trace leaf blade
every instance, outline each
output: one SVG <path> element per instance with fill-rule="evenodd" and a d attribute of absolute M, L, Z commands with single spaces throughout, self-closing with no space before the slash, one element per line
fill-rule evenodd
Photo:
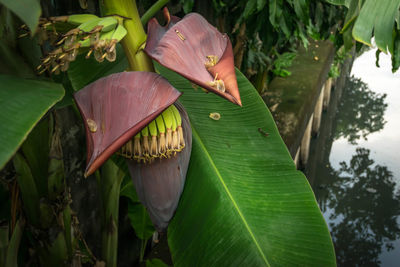
<path fill-rule="evenodd" d="M 10 0 L 0 0 L 0 3 L 12 11 L 24 22 L 25 22 L 30 29 L 32 33 L 34 33 L 37 27 L 41 13 L 41 9 L 39 1 L 35 0 L 16 1 Z"/>
<path fill-rule="evenodd" d="M 61 100 L 64 95 L 64 90 L 61 85 L 55 83 L 42 81 L 22 79 L 17 77 L 5 75 L 0 75 L 0 145 L 3 149 L 0 150 L 0 170 L 5 165 L 25 139 L 29 133 L 44 114 L 57 102 Z"/>
<path fill-rule="evenodd" d="M 334 251 L 327 227 L 319 210 L 311 189 L 304 175 L 296 170 L 293 162 L 264 103 L 253 87 L 240 72 L 236 72 L 243 102 L 243 108 L 236 107 L 213 96 L 194 90 L 187 81 L 165 69 L 158 67 L 161 73 L 169 79 L 170 83 L 184 92 L 180 99 L 188 111 L 192 126 L 193 136 L 192 156 L 187 177 L 187 182 L 176 214 L 169 227 L 168 237 L 173 260 L 175 266 L 185 266 L 194 262 L 200 265 L 228 266 L 311 265 L 335 265 Z M 208 117 L 210 112 L 218 112 L 221 116 L 220 120 L 214 121 Z M 259 132 L 258 128 L 269 133 L 268 137 Z"/>

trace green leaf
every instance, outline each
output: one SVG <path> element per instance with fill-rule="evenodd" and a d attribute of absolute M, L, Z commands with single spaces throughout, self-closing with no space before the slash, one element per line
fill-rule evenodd
<path fill-rule="evenodd" d="M 378 48 L 385 53 L 389 50 L 393 54 L 393 37 L 392 33 L 395 26 L 395 19 L 399 10 L 400 4 L 400 0 L 385 0 L 377 6 L 378 10 L 377 16 L 382 16 L 377 19 L 374 30 L 375 41 Z"/>
<path fill-rule="evenodd" d="M 181 3 L 185 14 L 187 14 L 191 12 L 192 12 L 193 7 L 194 3 L 194 0 L 181 0 L 180 3 L 180 5 Z"/>
<path fill-rule="evenodd" d="M 146 267 L 169 267 L 169 265 L 165 264 L 162 260 L 158 259 L 153 259 L 149 260 L 146 260 Z"/>
<path fill-rule="evenodd" d="M 36 0 L 26 0 L 22 1 L 8 0 L 0 0 L 0 4 L 2 4 L 16 14 L 30 29 L 32 33 L 34 33 L 37 27 L 41 13 L 40 1 Z"/>
<path fill-rule="evenodd" d="M 246 5 L 243 13 L 243 17 L 246 19 L 256 11 L 257 4 L 257 0 L 249 0 Z"/>
<path fill-rule="evenodd" d="M 132 226 L 135 232 L 137 237 L 143 240 L 147 240 L 151 237 L 155 230 L 148 214 L 144 206 L 139 203 L 134 203 L 130 201 L 128 203 L 128 216 L 130 220 Z"/>
<path fill-rule="evenodd" d="M 35 78 L 35 73 L 16 49 L 9 46 L 2 40 L 0 40 L 0 73 L 5 74 L 11 75 L 15 75 L 24 78 Z"/>
<path fill-rule="evenodd" d="M 278 20 L 282 12 L 282 0 L 270 0 L 269 3 L 269 19 L 273 27 L 276 28 L 278 27 Z"/>
<path fill-rule="evenodd" d="M 376 62 L 375 63 L 376 67 L 380 68 L 378 67 L 380 67 L 379 63 L 379 59 L 381 51 L 382 50 L 377 49 L 375 54 L 376 56 Z"/>
<path fill-rule="evenodd" d="M 392 54 L 392 72 L 394 73 L 399 69 L 400 65 L 400 31 L 398 30 L 396 30 L 395 38 L 394 43 L 394 50 Z"/>
<path fill-rule="evenodd" d="M 392 34 L 395 23 L 395 19 L 400 5 L 400 0 L 383 0 L 379 1 L 373 0 L 366 0 L 362 8 L 353 28 L 353 38 L 360 42 L 372 46 L 371 42 L 372 34 L 374 33 L 376 43 L 379 49 L 385 53 L 388 51 L 393 52 L 393 38 Z"/>
<path fill-rule="evenodd" d="M 257 0 L 257 10 L 258 12 L 262 10 L 265 6 L 267 2 L 267 0 Z"/>
<path fill-rule="evenodd" d="M 100 63 L 95 60 L 93 56 L 88 59 L 85 58 L 85 54 L 79 54 L 75 61 L 71 62 L 68 71 L 68 76 L 71 82 L 73 88 L 76 92 L 81 89 L 90 83 L 95 81 L 100 78 L 111 74 L 124 71 L 128 68 L 128 63 L 127 59 L 124 54 L 121 45 L 118 44 L 116 48 L 117 57 L 115 61 L 113 62 L 104 61 Z"/>
<path fill-rule="evenodd" d="M 50 142 L 48 169 L 47 184 L 48 182 L 48 196 L 50 200 L 55 201 L 62 194 L 65 189 L 65 182 L 64 167 L 63 154 L 61 142 L 61 129 L 58 121 L 62 121 L 61 120 L 60 116 L 56 116 L 56 121 Z"/>
<path fill-rule="evenodd" d="M 6 75 L 0 75 L 0 148 L 0 169 L 2 169 L 7 162 L 26 138 L 29 133 L 44 114 L 57 102 L 63 97 L 64 93 L 63 87 L 56 83 L 34 80 L 28 80 Z"/>
<path fill-rule="evenodd" d="M 134 203 L 140 202 L 139 201 L 139 200 L 134 186 L 131 178 L 129 174 L 125 176 L 121 186 L 120 195 L 128 198 Z"/>
<path fill-rule="evenodd" d="M 351 1 L 359 1 L 357 0 L 324 0 L 327 2 L 334 5 L 343 5 L 347 7 L 349 6 Z"/>
<path fill-rule="evenodd" d="M 40 214 L 39 209 L 39 196 L 35 182 L 30 168 L 28 164 L 21 154 L 17 153 L 13 159 L 14 167 L 16 171 L 17 175 L 17 179 L 20 191 L 22 196 L 23 206 L 28 219 L 32 225 L 38 226 L 39 222 L 40 222 L 39 218 Z"/>
<path fill-rule="evenodd" d="M 358 2 L 359 1 L 352 1 L 350 4 L 350 5 L 346 14 L 345 21 L 344 25 L 341 31 L 342 33 L 346 31 L 351 26 L 353 26 L 356 19 L 359 14 L 361 8 Z"/>
<path fill-rule="evenodd" d="M 304 0 L 294 0 L 293 3 L 294 9 L 298 19 L 300 19 L 306 25 L 309 19 L 308 8 L 308 3 Z"/>
<path fill-rule="evenodd" d="M 179 206 L 168 230 L 168 238 L 174 266 L 189 266 L 195 264 L 199 266 L 284 266 L 288 265 L 313 266 L 335 266 L 335 255 L 328 229 L 319 209 L 312 191 L 304 175 L 296 169 L 292 159 L 279 134 L 272 117 L 258 93 L 244 75 L 236 71 L 243 107 L 239 107 L 213 94 L 206 94 L 200 90 L 195 91 L 189 82 L 171 71 L 159 66 L 160 73 L 170 81 L 173 86 L 184 92 L 180 99 L 188 112 L 192 126 L 193 136 L 193 143 L 191 159 L 184 190 Z M 210 112 L 218 112 L 221 116 L 220 120 L 216 121 L 209 118 Z M 265 136 L 259 129 L 270 134 Z"/>
<path fill-rule="evenodd" d="M 8 246 L 7 251 L 5 262 L 5 267 L 11 267 L 18 266 L 17 262 L 18 258 L 18 252 L 24 229 L 24 222 L 23 222 L 19 219 L 16 224 L 13 232 L 11 238 L 10 242 Z"/>
<path fill-rule="evenodd" d="M 53 116 L 47 116 L 38 123 L 30 133 L 25 141 L 22 145 L 21 148 L 23 155 L 27 162 L 30 168 L 37 187 L 37 190 L 40 197 L 47 197 L 48 189 L 48 182 L 47 178 L 48 174 L 49 158 L 50 145 L 49 147 L 49 138 L 51 137 L 49 128 L 50 126 L 50 118 Z"/>

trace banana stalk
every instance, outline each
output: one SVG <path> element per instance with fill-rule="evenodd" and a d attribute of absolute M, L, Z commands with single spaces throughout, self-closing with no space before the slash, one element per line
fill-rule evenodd
<path fill-rule="evenodd" d="M 9 225 L 7 224 L 5 225 L 1 225 L 0 228 L 0 266 L 5 266 L 5 262 L 9 243 Z"/>
<path fill-rule="evenodd" d="M 97 179 L 102 198 L 103 214 L 102 248 L 102 254 L 107 266 L 113 267 L 117 266 L 118 232 L 118 218 L 119 206 L 120 188 L 124 175 L 123 171 L 111 160 L 108 160 L 101 168 L 100 174 L 96 172 Z"/>
<path fill-rule="evenodd" d="M 67 190 L 64 173 L 63 156 L 60 137 L 61 131 L 56 121 L 60 121 L 55 112 L 55 116 L 51 114 L 41 121 L 33 130 L 22 147 L 21 151 L 16 154 L 14 158 L 14 166 L 17 173 L 17 180 L 21 195 L 23 207 L 27 221 L 30 226 L 27 230 L 29 233 L 31 245 L 35 248 L 37 257 L 42 266 L 61 266 L 68 262 L 72 261 L 75 253 L 75 234 L 73 230 L 71 210 L 69 206 L 70 199 L 66 191 Z"/>
<path fill-rule="evenodd" d="M 113 15 L 117 14 L 120 16 L 128 18 L 124 20 L 124 26 L 127 31 L 127 35 L 123 38 L 121 42 L 123 47 L 130 66 L 130 71 L 149 71 L 154 72 L 154 68 L 151 60 L 144 52 L 141 47 L 146 41 L 146 34 L 143 27 L 141 22 L 136 4 L 136 1 L 128 0 L 104 0 L 102 8 L 104 15 Z"/>
<path fill-rule="evenodd" d="M 16 153 L 13 159 L 14 166 L 17 173 L 17 179 L 20 189 L 23 203 L 23 207 L 29 222 L 35 226 L 39 226 L 40 222 L 38 214 L 40 214 L 39 209 L 39 204 L 40 204 L 38 191 L 30 168 L 28 164 L 24 158 L 20 153 Z"/>
<path fill-rule="evenodd" d="M 8 246 L 5 263 L 4 267 L 13 267 L 18 266 L 17 262 L 19 246 L 21 241 L 25 223 L 22 219 L 18 220 L 11 237 L 11 239 Z"/>

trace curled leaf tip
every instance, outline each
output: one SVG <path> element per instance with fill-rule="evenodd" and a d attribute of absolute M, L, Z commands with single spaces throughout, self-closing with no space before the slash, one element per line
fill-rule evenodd
<path fill-rule="evenodd" d="M 161 26 L 156 19 L 150 20 L 148 24 L 148 38 L 144 51 L 152 58 L 164 66 L 178 73 L 194 83 L 212 92 L 225 98 L 235 104 L 241 106 L 241 101 L 237 83 L 234 65 L 232 45 L 227 35 L 219 32 L 216 28 L 211 25 L 200 15 L 196 13 L 191 13 L 187 15 L 182 19 L 172 16 L 166 16 L 168 22 L 165 26 Z M 216 77 L 218 73 L 218 80 Z"/>
<path fill-rule="evenodd" d="M 171 86 L 166 79 L 155 73 L 143 72 L 124 72 L 107 76 L 96 81 L 90 84 L 78 92 L 74 94 L 74 97 L 83 119 L 86 131 L 87 149 L 87 167 L 85 172 L 85 176 L 90 175 L 97 169 L 114 153 L 124 145 L 169 106 L 177 100 L 181 93 Z M 130 150 L 125 153 L 133 154 L 137 153 L 129 143 L 126 149 Z M 145 153 L 142 146 L 141 153 Z M 151 150 L 149 148 L 146 153 Z"/>

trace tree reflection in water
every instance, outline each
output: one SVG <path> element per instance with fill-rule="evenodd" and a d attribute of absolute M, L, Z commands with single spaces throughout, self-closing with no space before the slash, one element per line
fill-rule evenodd
<path fill-rule="evenodd" d="M 334 121 L 322 121 L 327 125 L 331 125 L 333 131 L 323 144 L 324 148 L 316 148 L 323 153 L 316 167 L 315 177 L 309 177 L 316 195 L 317 200 L 330 228 L 336 251 L 338 266 L 380 266 L 379 256 L 385 250 L 389 251 L 393 249 L 395 240 L 400 238 L 400 228 L 397 222 L 400 214 L 400 192 L 396 190 L 396 186 L 392 172 L 385 166 L 376 164 L 372 158 L 370 150 L 363 148 L 357 148 L 350 162 L 341 162 L 339 167 L 333 168 L 329 160 L 333 141 L 343 137 L 349 142 L 349 151 L 353 151 L 354 146 L 360 138 L 367 139 L 368 134 L 382 130 L 385 124 L 384 115 L 387 105 L 385 101 L 386 95 L 378 94 L 370 90 L 366 84 L 359 79 L 352 77 L 346 81 L 346 88 L 342 96 L 339 110 Z"/>
<path fill-rule="evenodd" d="M 330 175 L 325 188 L 327 199 L 320 203 L 321 209 L 325 213 L 327 208 L 332 211 L 329 217 L 329 224 L 337 255 L 338 266 L 379 266 L 379 258 L 383 244 L 390 251 L 393 247 L 392 241 L 400 237 L 400 229 L 395 219 L 400 213 L 400 193 L 396 192 L 392 174 L 386 166 L 376 165 L 370 157 L 370 150 L 362 148 L 357 148 L 356 153 L 352 158 L 349 164 L 342 162 L 339 171 L 329 167 Z"/>
<path fill-rule="evenodd" d="M 367 141 L 367 136 L 371 133 L 382 130 L 386 122 L 384 119 L 384 113 L 387 107 L 387 103 L 385 103 L 386 94 L 379 94 L 374 92 L 369 89 L 368 85 L 358 78 L 353 77 L 349 77 L 346 83 L 346 90 L 344 90 L 339 109 L 340 111 L 337 116 L 337 129 L 335 135 L 335 140 L 341 137 L 345 137 L 351 144 L 356 144 L 358 139 L 363 138 Z"/>

